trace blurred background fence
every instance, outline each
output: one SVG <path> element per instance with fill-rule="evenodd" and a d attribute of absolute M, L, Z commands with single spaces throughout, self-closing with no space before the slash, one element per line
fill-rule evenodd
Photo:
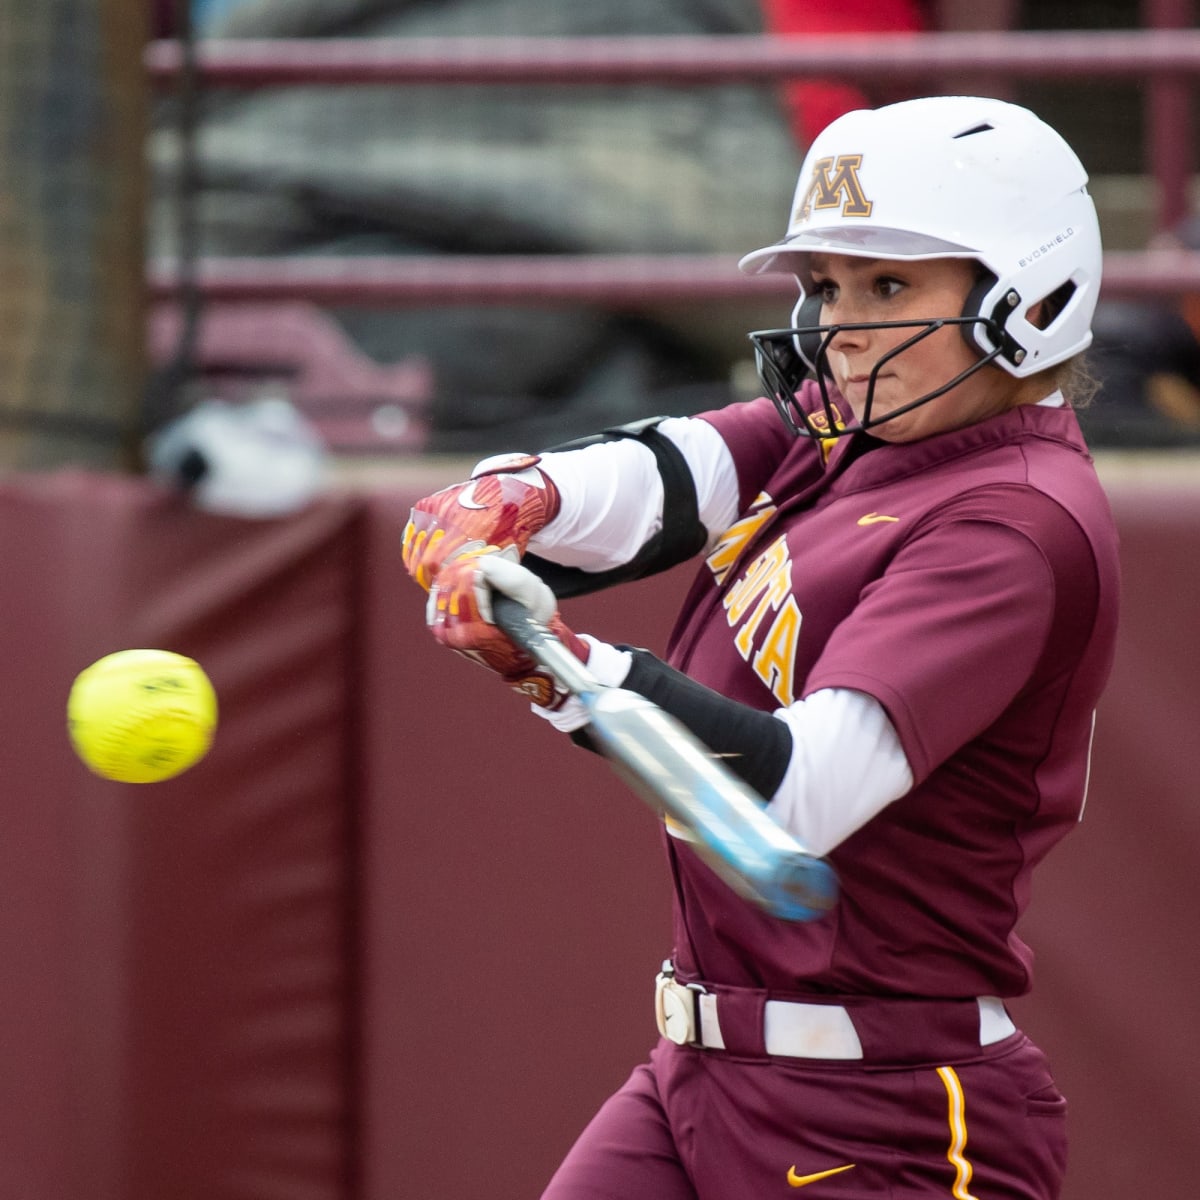
<path fill-rule="evenodd" d="M 1104 296 L 1119 306 L 1097 357 L 1113 380 L 1089 421 L 1094 444 L 1187 442 L 1200 430 L 1200 390 L 1164 406 L 1143 378 L 1117 377 L 1135 346 L 1169 325 L 1184 345 L 1176 371 L 1195 389 L 1200 367 L 1188 357 L 1196 335 L 1171 310 L 1200 287 L 1200 243 L 1155 250 L 1192 213 L 1195 166 L 1195 80 L 1200 71 L 1200 32 L 1189 27 L 1189 2 L 1160 0 L 1143 5 L 1146 29 L 777 35 L 762 31 L 757 5 L 679 6 L 674 22 L 630 14 L 548 19 L 539 5 L 444 5 L 387 13 L 347 31 L 335 20 L 289 26 L 321 37 L 263 38 L 279 26 L 247 16 L 218 29 L 241 37 L 152 44 L 146 66 L 162 97 L 151 153 L 160 201 L 152 211 L 149 284 L 154 298 L 226 306 L 249 301 L 320 305 L 371 361 L 423 363 L 427 373 L 362 429 L 358 449 L 486 450 L 501 436 L 513 444 L 539 445 L 654 412 L 684 413 L 737 398 L 756 388 L 743 334 L 752 326 L 777 324 L 787 309 L 788 281 L 740 277 L 737 256 L 777 232 L 803 151 L 805 104 L 820 109 L 822 89 L 851 87 L 862 101 L 881 101 L 973 79 L 1036 106 L 1063 129 L 1092 167 L 1109 250 Z M 471 12 L 532 23 L 540 35 L 462 36 Z"/>
<path fill-rule="evenodd" d="M 1200 55 L 1193 0 L 954 4 L 839 5 L 840 19 L 815 0 L 688 0 L 654 7 L 616 0 L 580 8 L 541 0 L 343 1 L 282 4 L 282 0 L 178 0 L 148 14 L 139 39 L 122 6 L 63 1 L 11 24 L 3 108 L 10 147 L 7 235 L 0 238 L 8 269 L 4 459 L 14 464 L 137 455 L 141 437 L 206 396 L 288 395 L 340 455 L 488 452 L 498 441 L 535 446 L 654 412 L 689 413 L 756 390 L 745 331 L 778 324 L 789 309 L 787 281 L 742 278 L 736 257 L 779 232 L 810 128 L 848 104 L 881 102 L 927 90 L 989 90 L 1032 105 L 1066 133 L 1091 170 L 1109 257 L 1094 361 L 1108 385 L 1085 422 L 1097 448 L 1191 444 L 1200 439 L 1200 222 L 1195 221 L 1196 84 Z"/>
<path fill-rule="evenodd" d="M 0 1093 L 1 1200 L 363 1200 L 534 1196 L 580 1124 L 650 1044 L 649 977 L 667 947 L 666 897 L 653 823 L 614 782 L 485 690 L 470 665 L 445 661 L 421 634 L 421 599 L 398 565 L 397 539 L 410 500 L 460 476 L 467 455 L 539 446 L 616 421 L 725 403 L 753 388 L 744 334 L 791 311 L 786 285 L 738 275 L 737 256 L 780 232 L 807 137 L 836 106 L 953 88 L 1024 101 L 1064 131 L 1091 170 L 1108 253 L 1095 359 L 1106 389 L 1085 418 L 1121 526 L 1128 609 L 1113 684 L 1100 715 L 1092 797 L 1084 829 L 1045 869 L 1027 934 L 1039 952 L 1039 990 L 1019 1015 L 1048 1045 L 1075 1111 L 1069 1200 L 1190 1197 L 1200 1164 L 1193 999 L 1200 976 L 1194 728 L 1200 720 L 1196 561 L 1200 561 L 1200 247 L 1196 97 L 1200 44 L 1192 0 L 828 4 L 759 0 L 194 0 L 133 14 L 122 0 L 57 0 L 7 11 L 0 25 L 0 469 L 0 540 L 11 582 L 0 595 L 5 663 L 0 919 L 6 1082 Z M 159 644 L 200 658 L 222 696 L 222 730 L 210 759 L 177 782 L 134 792 L 90 778 L 66 752 L 62 708 L 72 674 L 103 652 Z M 264 397 L 286 401 L 318 432 L 337 471 L 326 495 L 270 521 L 211 511 L 146 475 L 146 438 L 217 397 L 239 406 Z M 667 587 L 579 605 L 568 616 L 597 634 L 661 646 L 674 597 Z M 249 469 L 269 476 L 266 447 Z"/>

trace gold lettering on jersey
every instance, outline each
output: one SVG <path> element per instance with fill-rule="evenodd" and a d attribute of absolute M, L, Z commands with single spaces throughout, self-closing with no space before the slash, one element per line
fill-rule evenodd
<path fill-rule="evenodd" d="M 781 704 L 791 704 L 794 699 L 794 671 L 795 653 L 802 617 L 792 593 L 791 559 L 785 535 L 781 535 L 749 564 L 741 579 L 731 588 L 723 600 L 729 626 L 736 630 L 734 641 L 739 653 L 753 668 Z M 753 650 L 755 641 L 769 613 L 774 614 L 757 653 Z"/>
<path fill-rule="evenodd" d="M 802 616 L 794 597 L 789 593 L 769 628 L 761 649 L 754 658 L 752 667 L 783 706 L 791 705 L 795 700 L 794 667 Z"/>
<path fill-rule="evenodd" d="M 867 217 L 872 213 L 873 203 L 865 196 L 858 174 L 863 158 L 862 154 L 846 154 L 818 159 L 814 165 L 811 181 L 792 218 L 792 225 L 808 221 L 814 212 L 841 208 L 843 217 Z"/>
<path fill-rule="evenodd" d="M 757 618 L 751 617 L 754 628 L 740 630 L 737 641 L 744 657 L 748 657 L 748 649 L 743 649 L 743 640 L 747 641 L 753 637 L 757 624 L 761 620 L 763 607 L 773 599 L 776 606 L 791 587 L 790 558 L 785 536 L 781 536 L 751 562 L 740 580 L 729 590 L 723 601 L 730 627 L 734 627 L 740 624 L 751 606 L 756 605 Z"/>
<path fill-rule="evenodd" d="M 723 581 L 729 570 L 756 533 L 775 512 L 775 506 L 768 494 L 763 491 L 755 500 L 747 514 L 724 531 L 705 561 L 719 585 Z"/>

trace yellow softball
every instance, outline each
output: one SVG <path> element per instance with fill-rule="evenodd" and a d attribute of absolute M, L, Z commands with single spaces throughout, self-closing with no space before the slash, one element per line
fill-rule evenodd
<path fill-rule="evenodd" d="M 176 776 L 199 761 L 210 747 L 217 723 L 217 698 L 210 680 L 196 661 L 178 653 L 155 649 L 127 649 L 107 655 L 80 672 L 70 688 L 67 707 L 68 735 L 77 754 L 94 773 L 108 779 L 130 783 L 158 782 Z"/>

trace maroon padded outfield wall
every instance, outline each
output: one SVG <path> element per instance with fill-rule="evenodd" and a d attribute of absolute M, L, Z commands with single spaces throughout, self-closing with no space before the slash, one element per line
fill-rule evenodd
<path fill-rule="evenodd" d="M 0 607 L 6 686 L 0 691 L 3 830 L 0 845 L 0 1033 L 4 1066 L 0 1088 L 1 1196 L 17 1200 L 340 1200 L 351 1195 L 350 900 L 355 796 L 348 764 L 357 601 L 359 504 L 337 499 L 284 522 L 235 521 L 198 514 L 136 479 L 66 473 L 0 481 L 0 537 L 6 574 Z M 215 747 L 201 767 L 163 784 L 131 786 L 95 779 L 73 758 L 65 740 L 65 697 L 73 674 L 104 653 L 133 646 L 165 646 L 203 662 L 218 692 L 222 719 Z"/>
<path fill-rule="evenodd" d="M 399 535 L 412 498 L 455 478 L 453 463 L 338 492 L 293 517 L 259 522 L 200 514 L 145 480 L 76 472 L 0 479 L 0 536 L 7 572 L 0 613 L 7 686 L 0 695 L 3 836 L 0 840 L 0 997 L 2 1197 L 36 1200 L 531 1200 L 592 1110 L 652 1045 L 651 979 L 667 944 L 667 893 L 654 821 L 597 759 L 571 747 L 477 668 L 437 648 L 421 628 L 422 597 L 399 565 Z M 1200 972 L 1200 814 L 1194 781 L 1200 774 L 1200 464 L 1162 456 L 1146 471 L 1105 465 L 1123 540 L 1125 615 L 1113 681 L 1100 712 L 1090 799 L 1082 828 L 1043 866 L 1024 933 L 1037 952 L 1037 993 L 1014 1006 L 1022 1023 L 1048 1047 L 1073 1108 L 1073 1152 L 1066 1200 L 1190 1199 L 1200 1165 L 1200 1041 L 1195 1014 Z M 220 694 L 222 721 L 212 753 L 193 771 L 161 785 L 126 787 L 92 778 L 67 750 L 63 705 L 73 673 L 104 652 L 137 644 L 179 649 L 204 663 Z M 660 649 L 687 570 L 567 605 L 576 627 Z"/>

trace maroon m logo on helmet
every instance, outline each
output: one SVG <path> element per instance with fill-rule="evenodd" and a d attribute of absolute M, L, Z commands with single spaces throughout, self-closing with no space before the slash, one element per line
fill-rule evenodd
<path fill-rule="evenodd" d="M 840 209 L 844 217 L 868 217 L 874 204 L 865 197 L 858 175 L 862 162 L 862 154 L 847 154 L 819 159 L 814 164 L 811 182 L 793 216 L 793 225 L 808 220 L 814 211 Z"/>

